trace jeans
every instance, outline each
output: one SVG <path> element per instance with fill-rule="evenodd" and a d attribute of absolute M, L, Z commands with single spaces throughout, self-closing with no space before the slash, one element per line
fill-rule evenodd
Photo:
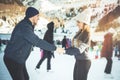
<path fill-rule="evenodd" d="M 25 64 L 26 63 L 22 64 L 16 63 L 16 62 L 4 56 L 4 62 L 13 80 L 29 80 L 29 76 L 27 72 L 27 70 Z"/>

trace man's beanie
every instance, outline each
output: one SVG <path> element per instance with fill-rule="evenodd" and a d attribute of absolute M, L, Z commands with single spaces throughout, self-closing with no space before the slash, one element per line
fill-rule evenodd
<path fill-rule="evenodd" d="M 39 12 L 39 11 L 33 7 L 28 7 L 25 14 L 27 19 L 28 18 L 29 18 L 34 16 L 40 13 Z"/>

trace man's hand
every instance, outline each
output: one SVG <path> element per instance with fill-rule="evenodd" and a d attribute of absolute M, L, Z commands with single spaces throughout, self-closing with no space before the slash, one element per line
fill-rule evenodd
<path fill-rule="evenodd" d="M 57 48 L 55 52 L 60 53 L 58 54 L 62 54 L 65 53 L 65 49 L 63 48 Z"/>

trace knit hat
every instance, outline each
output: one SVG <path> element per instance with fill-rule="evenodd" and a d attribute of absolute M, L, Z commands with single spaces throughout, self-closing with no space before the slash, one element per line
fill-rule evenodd
<path fill-rule="evenodd" d="M 90 25 L 91 17 L 91 10 L 92 9 L 88 8 L 86 9 L 82 12 L 77 15 L 77 16 L 72 19 L 75 19 L 77 21 L 82 22 L 88 25 Z"/>
<path fill-rule="evenodd" d="M 29 18 L 34 16 L 40 13 L 39 12 L 39 11 L 33 7 L 28 7 L 25 14 L 27 19 L 28 18 Z"/>

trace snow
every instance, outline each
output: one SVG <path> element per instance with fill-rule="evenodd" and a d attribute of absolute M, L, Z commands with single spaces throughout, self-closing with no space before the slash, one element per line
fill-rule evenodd
<path fill-rule="evenodd" d="M 84 5 L 88 5 L 96 2 L 96 0 L 23 0 L 22 2 L 25 6 L 29 6 L 27 5 L 29 2 L 33 2 L 33 3 L 32 7 L 33 6 L 39 10 L 47 15 L 47 16 L 52 17 L 56 17 L 64 19 L 67 19 L 67 16 L 64 14 L 66 14 L 66 10 L 73 7 L 74 8 L 77 10 L 78 7 L 79 9 L 81 5 L 82 8 Z M 91 25 L 93 27 L 97 26 L 99 21 L 97 20 L 99 20 L 103 17 L 102 13 L 104 9 L 104 5 L 110 3 L 108 4 L 112 3 L 116 4 L 118 0 L 111 0 L 113 1 L 107 0 L 103 0 L 101 1 L 101 5 L 100 7 L 94 8 L 93 15 L 96 15 L 96 13 L 99 13 L 99 17 L 96 17 L 96 18 Z M 0 33 L 11 33 L 14 27 L 12 28 L 6 27 L 6 25 L 1 28 L 0 29 Z M 48 22 L 48 21 L 42 18 L 40 18 L 39 23 L 38 21 L 39 26 L 41 26 L 41 27 L 37 27 L 37 29 L 41 29 L 41 28 L 45 27 Z M 70 30 L 72 26 L 76 26 L 74 21 L 69 21 L 69 19 L 67 23 L 65 23 L 65 27 L 68 27 L 68 25 Z M 21 15 L 20 17 L 17 17 L 21 19 Z M 75 31 L 76 31 L 75 27 L 73 30 L 75 29 Z"/>
<path fill-rule="evenodd" d="M 46 27 L 49 22 L 48 20 L 42 17 L 40 17 L 36 26 L 35 29 L 39 30 L 40 29 L 46 28 L 47 30 L 47 27 Z"/>

